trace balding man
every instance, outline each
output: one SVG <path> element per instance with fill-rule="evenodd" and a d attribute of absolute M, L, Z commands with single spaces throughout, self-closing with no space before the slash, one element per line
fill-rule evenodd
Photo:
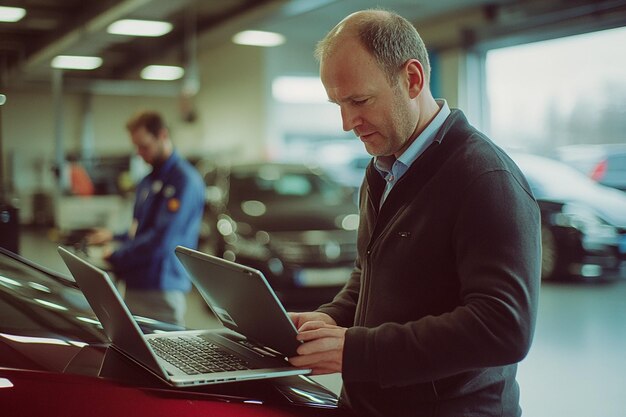
<path fill-rule="evenodd" d="M 429 88 L 430 68 L 426 48 L 415 28 L 405 19 L 388 11 L 368 10 L 347 16 L 319 43 L 315 53 L 320 63 L 321 79 L 330 100 L 339 106 L 344 130 L 353 130 L 373 157 L 360 191 L 360 224 L 358 234 L 358 253 L 352 277 L 333 301 L 312 312 L 290 314 L 304 342 L 290 362 L 296 366 L 313 368 L 316 374 L 341 372 L 343 380 L 341 403 L 362 416 L 520 416 L 517 364 L 529 351 L 535 324 L 540 276 L 540 212 L 526 180 L 506 153 L 468 123 L 461 110 L 450 109 L 445 100 L 435 100 Z"/>

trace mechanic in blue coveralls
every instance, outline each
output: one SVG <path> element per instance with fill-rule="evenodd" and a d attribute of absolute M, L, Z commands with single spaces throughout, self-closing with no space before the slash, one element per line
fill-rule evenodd
<path fill-rule="evenodd" d="M 186 307 L 186 294 L 191 288 L 190 280 L 175 255 L 174 250 L 177 245 L 197 247 L 204 204 L 205 183 L 196 169 L 175 151 L 166 126 L 160 114 L 149 111 L 139 113 L 129 120 L 126 126 L 138 155 L 154 169 L 137 185 L 132 225 L 126 233 L 117 236 L 107 229 L 97 229 L 87 235 L 86 243 L 95 245 L 104 244 L 114 240 L 120 243 L 114 250 L 104 249 L 103 260 L 109 264 L 117 277 L 125 282 L 125 301 L 132 313 L 183 326 Z"/>

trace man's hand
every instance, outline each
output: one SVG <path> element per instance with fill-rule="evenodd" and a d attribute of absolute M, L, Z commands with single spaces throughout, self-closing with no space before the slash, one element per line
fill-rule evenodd
<path fill-rule="evenodd" d="M 319 312 L 289 312 L 288 314 L 294 325 L 298 331 L 306 322 L 313 321 L 320 321 L 330 325 L 336 325 L 335 320 L 327 314 Z"/>
<path fill-rule="evenodd" d="M 341 372 L 342 368 L 343 349 L 344 345 L 346 328 L 337 326 L 335 321 L 325 313 L 313 312 L 307 313 L 289 313 L 299 332 L 297 339 L 305 342 L 297 349 L 298 355 L 289 359 L 289 362 L 296 367 L 307 368 L 311 368 L 314 375 L 327 374 Z"/>
<path fill-rule="evenodd" d="M 102 245 L 109 242 L 113 239 L 113 234 L 110 230 L 103 228 L 95 228 L 89 233 L 85 236 L 85 242 L 89 245 Z"/>
<path fill-rule="evenodd" d="M 102 260 L 108 263 L 112 254 L 113 254 L 113 250 L 111 248 L 107 247 L 102 251 Z"/>

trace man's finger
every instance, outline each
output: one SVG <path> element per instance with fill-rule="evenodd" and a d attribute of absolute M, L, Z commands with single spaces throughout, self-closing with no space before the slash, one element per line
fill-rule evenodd
<path fill-rule="evenodd" d="M 302 331 L 296 336 L 298 340 L 306 342 L 317 339 L 326 337 L 330 337 L 343 338 L 344 332 L 345 334 L 345 329 L 339 327 L 332 326 L 326 327 L 318 328 L 307 330 Z"/>
<path fill-rule="evenodd" d="M 340 371 L 330 367 L 319 367 L 317 366 L 312 368 L 312 372 L 311 375 L 323 375 L 335 373 L 339 373 Z"/>
<path fill-rule="evenodd" d="M 317 338 L 300 345 L 297 349 L 298 355 L 310 355 L 319 352 L 323 352 L 341 350 L 343 346 L 343 342 L 341 338 L 335 337 L 323 337 L 321 338 Z"/>
<path fill-rule="evenodd" d="M 314 320 L 310 321 L 307 321 L 300 326 L 299 331 L 305 331 L 312 330 L 320 328 L 327 327 L 337 328 L 337 326 L 332 325 L 328 324 L 323 321 L 319 320 Z"/>
<path fill-rule="evenodd" d="M 324 363 L 336 362 L 333 355 L 328 352 L 318 352 L 316 353 L 296 356 L 294 357 L 288 358 L 288 360 L 293 366 L 300 367 L 306 367 L 319 366 Z"/>

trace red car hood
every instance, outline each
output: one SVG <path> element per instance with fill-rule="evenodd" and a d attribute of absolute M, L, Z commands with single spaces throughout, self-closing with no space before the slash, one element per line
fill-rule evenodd
<path fill-rule="evenodd" d="M 201 416 L 222 417 L 234 417 L 273 416 L 277 417 L 298 416 L 313 416 L 320 415 L 320 410 L 296 407 L 262 404 L 256 401 L 232 403 L 227 396 L 217 397 L 211 394 L 161 388 L 140 388 L 107 380 L 78 375 L 0 368 L 0 407 L 14 417 L 52 415 L 50 416 L 81 417 L 88 415 L 92 417 L 129 416 L 138 417 L 149 416 L 196 417 Z M 332 412 L 321 415 L 341 415 Z"/>

